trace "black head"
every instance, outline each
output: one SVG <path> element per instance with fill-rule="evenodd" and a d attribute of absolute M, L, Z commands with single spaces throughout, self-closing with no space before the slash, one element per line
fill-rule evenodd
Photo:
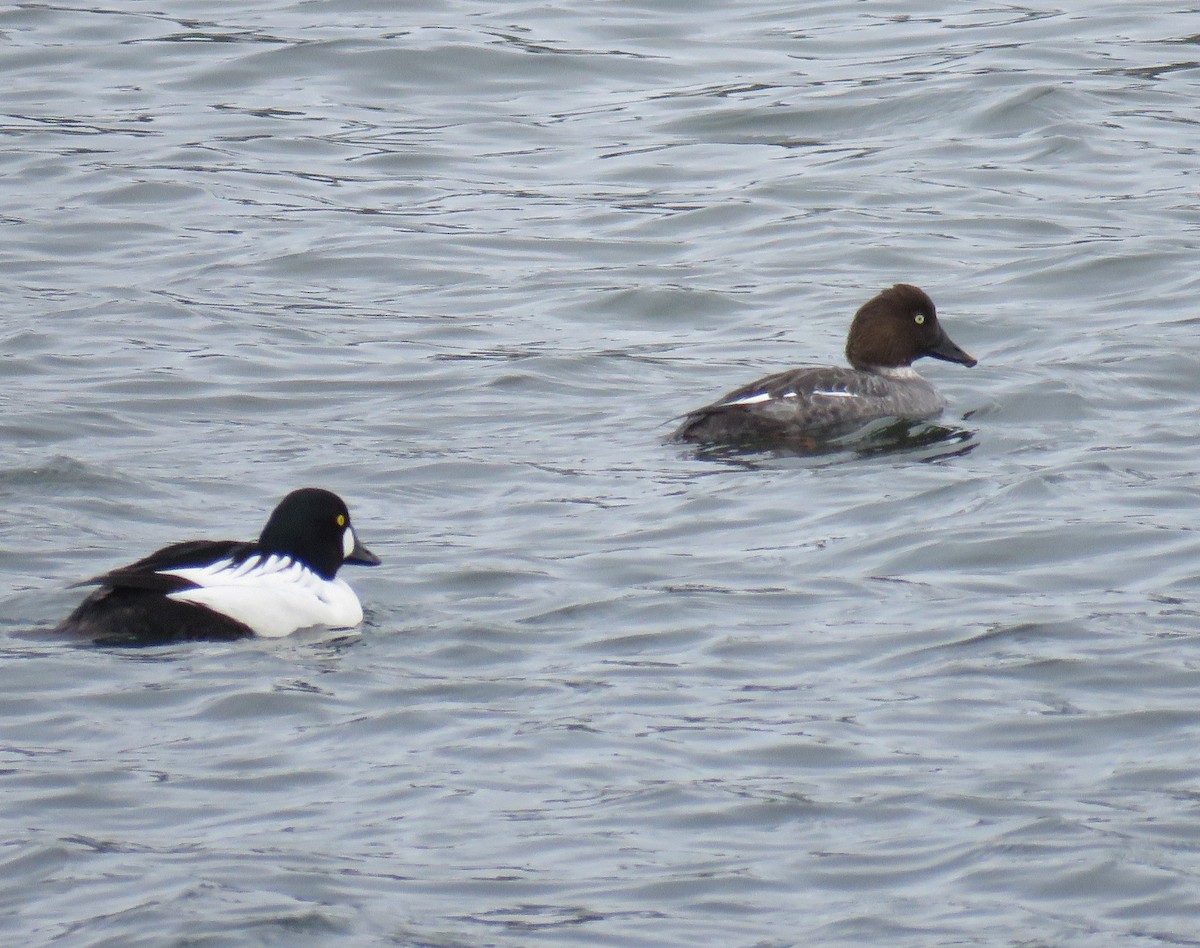
<path fill-rule="evenodd" d="M 344 562 L 375 566 L 381 561 L 360 543 L 351 525 L 349 511 L 340 497 L 329 491 L 317 488 L 304 488 L 292 492 L 281 501 L 272 513 L 259 538 L 258 545 L 264 552 L 283 554 L 303 562 L 324 578 L 332 579 Z"/>
<path fill-rule="evenodd" d="M 927 356 L 972 367 L 978 361 L 953 342 L 939 324 L 933 302 L 923 290 L 910 284 L 898 284 L 878 294 L 859 309 L 851 325 L 846 348 L 847 360 L 857 369 L 909 367 L 916 359 Z"/>

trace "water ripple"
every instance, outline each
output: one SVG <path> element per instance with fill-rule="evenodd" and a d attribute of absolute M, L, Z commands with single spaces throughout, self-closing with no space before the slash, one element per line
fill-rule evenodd
<path fill-rule="evenodd" d="M 591 3 L 585 7 L 489 7 L 453 0 L 398 14 L 389 4 L 278 1 L 237 11 L 209 3 L 141 9 L 24 4 L 0 11 L 8 84 L 1 122 L 0 270 L 6 278 L 2 567 L 7 577 L 0 769 L 6 781 L 3 913 L 18 940 L 121 943 L 688 944 L 1194 944 L 1198 622 L 1195 533 L 1195 35 L 1183 6 L 885 8 L 816 2 L 799 18 L 770 4 Z M 360 632 L 153 650 L 87 649 L 46 634 L 79 597 L 67 585 L 185 536 L 253 536 L 286 489 L 322 483 L 346 495 L 382 569 L 347 574 L 368 611 Z M 849 316 L 877 288 L 903 279 L 925 286 L 979 368 L 924 367 L 951 405 L 936 422 L 874 429 L 828 454 L 695 452 L 665 442 L 670 419 L 749 379 L 795 364 L 839 361 Z"/>

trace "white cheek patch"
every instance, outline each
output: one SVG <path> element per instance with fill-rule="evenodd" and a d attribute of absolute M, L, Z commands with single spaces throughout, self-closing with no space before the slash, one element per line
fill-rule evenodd
<path fill-rule="evenodd" d="M 356 538 L 352 528 L 347 526 L 343 535 L 343 558 L 348 558 L 353 551 L 356 544 Z"/>

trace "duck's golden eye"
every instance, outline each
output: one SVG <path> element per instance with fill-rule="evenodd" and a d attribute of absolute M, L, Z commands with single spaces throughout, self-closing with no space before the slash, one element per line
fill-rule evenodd
<path fill-rule="evenodd" d="M 925 315 L 919 313 L 915 315 L 915 320 L 916 324 L 921 325 L 925 322 Z"/>
<path fill-rule="evenodd" d="M 339 514 L 337 517 L 337 525 L 340 527 L 344 527 L 347 521 L 345 515 Z"/>

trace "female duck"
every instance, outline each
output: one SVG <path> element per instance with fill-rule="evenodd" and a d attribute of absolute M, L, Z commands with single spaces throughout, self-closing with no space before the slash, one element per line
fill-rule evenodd
<path fill-rule="evenodd" d="M 913 285 L 897 283 L 860 307 L 851 325 L 845 352 L 851 368 L 829 366 L 798 368 L 771 375 L 729 393 L 716 402 L 688 413 L 672 438 L 695 442 L 745 442 L 818 440 L 836 437 L 875 419 L 887 417 L 915 420 L 936 416 L 947 404 L 938 391 L 912 368 L 913 361 L 926 356 L 971 367 L 978 361 L 954 343 L 940 326 L 933 303 L 925 292 Z"/>

